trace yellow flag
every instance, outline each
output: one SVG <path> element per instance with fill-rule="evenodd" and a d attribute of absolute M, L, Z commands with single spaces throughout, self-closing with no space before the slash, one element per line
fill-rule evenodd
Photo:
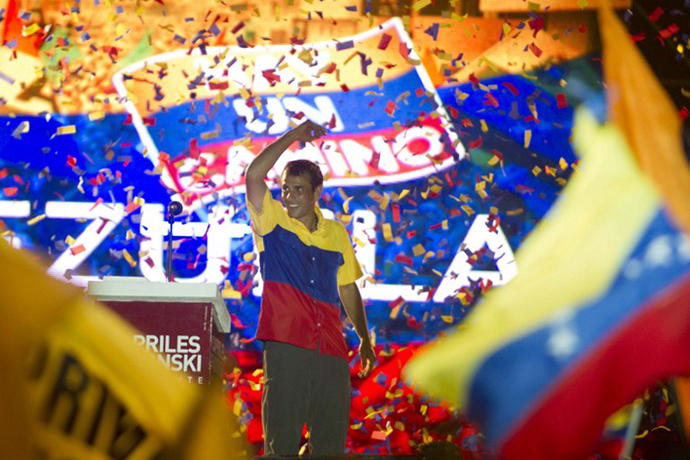
<path fill-rule="evenodd" d="M 78 290 L 49 277 L 39 265 L 0 240 L 0 278 L 3 284 L 3 294 L 0 307 L 0 451 L 9 458 L 47 458 L 95 459 L 120 458 L 142 459 L 159 458 L 244 458 L 248 455 L 236 423 L 224 405 L 220 388 L 196 386 L 164 367 L 154 356 L 132 341 L 133 331 L 115 313 L 89 300 Z"/>
<path fill-rule="evenodd" d="M 599 12 L 600 30 L 603 48 L 603 61 L 610 117 L 622 132 L 642 168 L 656 183 L 676 221 L 686 232 L 690 232 L 690 167 L 682 151 L 681 136 L 681 121 L 672 102 L 643 57 L 630 39 L 623 25 L 610 8 L 601 8 Z"/>

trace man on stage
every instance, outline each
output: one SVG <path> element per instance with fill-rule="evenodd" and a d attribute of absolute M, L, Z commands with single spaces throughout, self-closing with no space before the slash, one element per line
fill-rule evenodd
<path fill-rule="evenodd" d="M 262 398 L 262 418 L 265 440 L 265 455 L 297 455 L 304 422 L 309 432 L 310 453 L 314 455 L 336 455 L 344 453 L 349 419 L 351 386 L 347 356 L 348 350 L 343 336 L 339 303 L 343 305 L 360 338 L 361 376 L 368 375 L 376 359 L 369 337 L 366 318 L 356 281 L 362 274 L 345 227 L 338 222 L 324 218 L 317 205 L 323 190 L 323 176 L 318 166 L 309 160 L 296 160 L 288 163 L 281 177 L 282 203 L 273 199 L 263 180 L 279 158 L 294 141 L 310 142 L 324 135 L 326 129 L 308 120 L 264 149 L 247 168 L 245 176 L 247 202 L 255 241 L 260 254 L 260 267 L 264 282 L 260 317 L 256 337 L 264 342 L 264 388 Z"/>

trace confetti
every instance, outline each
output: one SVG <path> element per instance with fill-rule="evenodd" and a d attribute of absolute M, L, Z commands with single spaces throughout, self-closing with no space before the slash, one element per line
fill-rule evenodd
<path fill-rule="evenodd" d="M 32 218 L 27 221 L 27 225 L 32 226 L 46 218 L 46 216 L 45 214 L 41 214 Z"/>
<path fill-rule="evenodd" d="M 382 34 L 377 47 L 380 50 L 386 50 L 392 39 L 392 36 L 389 34 L 383 33 L 385 34 Z"/>
<path fill-rule="evenodd" d="M 74 125 L 65 125 L 67 126 L 62 126 L 58 127 L 57 131 L 57 135 L 73 134 L 76 133 L 76 126 Z"/>

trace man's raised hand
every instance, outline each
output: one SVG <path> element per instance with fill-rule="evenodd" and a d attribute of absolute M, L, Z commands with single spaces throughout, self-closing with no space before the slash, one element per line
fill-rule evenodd
<path fill-rule="evenodd" d="M 315 123 L 310 120 L 305 121 L 305 122 L 293 129 L 292 133 L 294 137 L 294 139 L 302 143 L 310 142 L 323 136 L 326 134 L 326 129 L 322 126 Z"/>

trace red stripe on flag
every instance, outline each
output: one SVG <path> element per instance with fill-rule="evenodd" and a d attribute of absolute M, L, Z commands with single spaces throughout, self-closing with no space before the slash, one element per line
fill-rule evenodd
<path fill-rule="evenodd" d="M 501 449 L 500 459 L 586 459 L 599 437 L 607 417 L 641 394 L 646 387 L 661 379 L 690 372 L 690 310 L 687 306 L 690 295 L 690 276 L 686 276 L 639 308 L 638 313 L 594 349 L 577 365 L 572 368 L 551 391 L 542 398 L 533 411 L 515 425 L 518 429 L 508 436 Z"/>

